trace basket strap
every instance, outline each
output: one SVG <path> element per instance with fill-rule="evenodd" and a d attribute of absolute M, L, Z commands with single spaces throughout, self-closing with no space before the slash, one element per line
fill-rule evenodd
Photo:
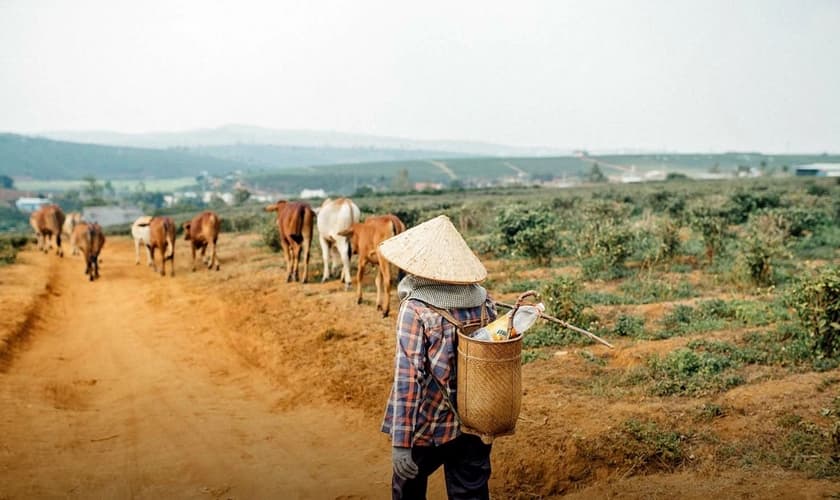
<path fill-rule="evenodd" d="M 461 425 L 461 419 L 451 398 L 451 394 L 447 386 L 438 379 L 430 369 L 429 371 L 429 382 L 433 381 L 437 384 L 441 391 L 445 401 L 454 415 L 456 423 L 460 428 Z M 456 335 L 453 336 L 453 342 L 455 345 L 455 350 L 457 353 L 457 346 L 458 340 L 457 335 L 458 331 L 463 331 L 464 327 L 464 323 L 458 320 L 447 310 L 439 308 L 427 303 L 427 306 L 439 314 L 445 319 L 454 325 L 456 329 Z"/>
<path fill-rule="evenodd" d="M 450 392 L 447 386 L 438 379 L 430 369 L 427 381 L 427 385 L 433 381 L 437 384 L 440 389 L 446 403 L 454 415 L 455 421 L 459 428 L 463 428 L 463 424 L 456 408 L 452 401 Z M 458 332 L 465 332 L 465 324 L 457 319 L 447 310 L 425 303 L 431 309 L 438 313 L 445 319 L 454 325 L 456 329 L 456 335 L 453 336 L 453 343 L 457 354 L 458 342 Z M 487 304 L 485 303 L 481 305 L 480 327 L 484 327 L 488 323 Z"/>

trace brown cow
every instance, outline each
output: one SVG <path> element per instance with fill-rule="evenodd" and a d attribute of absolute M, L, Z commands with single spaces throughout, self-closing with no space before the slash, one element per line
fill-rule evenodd
<path fill-rule="evenodd" d="M 99 277 L 99 255 L 105 242 L 105 237 L 99 224 L 93 223 L 79 222 L 74 228 L 71 237 L 72 241 L 74 241 L 85 260 L 85 274 L 89 276 L 89 280 L 93 281 Z"/>
<path fill-rule="evenodd" d="M 310 205 L 304 202 L 290 202 L 281 200 L 276 203 L 265 207 L 265 211 L 272 212 L 277 212 L 277 224 L 287 269 L 287 282 L 298 280 L 298 263 L 302 249 L 303 253 L 303 264 L 304 268 L 300 276 L 301 283 L 305 283 L 307 279 L 311 244 L 315 214 Z"/>
<path fill-rule="evenodd" d="M 206 211 L 194 217 L 191 221 L 183 223 L 184 232 L 186 240 L 191 242 L 192 258 L 193 262 L 192 267 L 192 271 L 196 270 L 195 260 L 196 256 L 196 250 L 200 248 L 202 261 L 207 265 L 208 269 L 212 269 L 214 262 L 217 271 L 219 270 L 219 266 L 216 249 L 218 236 L 220 231 L 221 220 L 218 215 L 211 211 Z M 212 245 L 209 262 L 205 259 L 205 252 L 210 245 Z"/>
<path fill-rule="evenodd" d="M 149 224 L 149 240 L 146 244 L 150 254 L 154 271 L 158 272 L 154 257 L 155 253 L 155 249 L 160 249 L 161 253 L 162 265 L 160 271 L 161 276 L 165 276 L 165 267 L 167 259 L 172 261 L 170 275 L 174 277 L 175 273 L 174 267 L 175 241 L 175 224 L 169 217 L 161 216 L 157 216 L 152 218 Z"/>
<path fill-rule="evenodd" d="M 53 237 L 57 248 L 56 254 L 63 258 L 63 251 L 61 247 L 61 235 L 65 217 L 64 213 L 58 205 L 50 204 L 42 207 L 30 215 L 30 224 L 35 231 L 38 242 L 38 249 L 42 250 L 46 253 L 52 248 Z"/>
<path fill-rule="evenodd" d="M 362 284 L 365 268 L 368 262 L 378 266 L 378 271 L 376 277 L 377 297 L 376 302 L 377 310 L 381 310 L 383 317 L 388 317 L 390 306 L 391 264 L 382 256 L 378 249 L 379 243 L 404 231 L 406 227 L 397 216 L 390 214 L 385 215 L 368 217 L 363 223 L 355 223 L 348 229 L 339 233 L 350 240 L 352 253 L 357 253 L 359 257 L 357 269 L 357 303 L 362 303 Z"/>

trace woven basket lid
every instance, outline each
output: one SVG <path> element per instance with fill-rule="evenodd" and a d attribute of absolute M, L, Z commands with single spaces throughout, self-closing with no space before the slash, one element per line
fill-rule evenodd
<path fill-rule="evenodd" d="M 461 284 L 481 283 L 487 276 L 486 269 L 461 236 L 448 217 L 441 215 L 405 231 L 398 235 L 383 241 L 379 246 L 380 252 L 387 260 L 407 272 L 416 276 L 446 283 Z"/>

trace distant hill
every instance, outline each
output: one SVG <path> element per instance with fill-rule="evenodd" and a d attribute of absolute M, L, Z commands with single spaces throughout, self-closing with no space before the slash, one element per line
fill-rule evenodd
<path fill-rule="evenodd" d="M 404 138 L 325 131 L 299 130 L 281 130 L 245 125 L 226 125 L 222 127 L 174 132 L 159 132 L 128 134 L 105 131 L 58 131 L 44 132 L 37 135 L 56 140 L 98 144 L 153 148 L 221 146 L 249 144 L 319 148 L 368 148 L 394 150 L 437 151 L 448 157 L 450 153 L 475 156 L 553 156 L 569 154 L 569 151 L 552 148 L 535 147 L 531 148 L 470 141 L 436 140 L 417 140 Z"/>
<path fill-rule="evenodd" d="M 365 148 L 337 148 L 240 144 L 161 149 L 76 143 L 12 134 L 0 134 L 0 173 L 13 177 L 46 180 L 78 179 L 88 175 L 115 180 L 130 179 L 193 177 L 205 170 L 212 174 L 223 174 L 234 171 L 270 172 L 286 168 L 336 164 L 351 164 L 361 162 L 394 161 L 454 156 L 458 154 L 436 151 Z"/>
<path fill-rule="evenodd" d="M 11 134 L 0 134 L 0 173 L 16 178 L 27 178 L 48 180 L 59 179 L 79 179 L 88 175 L 111 179 L 136 179 L 186 177 L 195 176 L 205 170 L 214 174 L 221 174 L 238 170 L 247 170 L 247 165 L 231 160 L 198 155 L 182 151 L 134 148 L 71 143 Z"/>
<path fill-rule="evenodd" d="M 463 154 L 442 151 L 420 150 L 385 149 L 364 147 L 350 148 L 291 146 L 284 146 L 264 144 L 233 144 L 231 145 L 203 146 L 190 147 L 182 150 L 195 154 L 232 160 L 249 165 L 253 169 L 265 170 L 272 169 L 321 165 L 344 164 L 411 160 L 434 158 L 444 158 L 463 157 Z"/>

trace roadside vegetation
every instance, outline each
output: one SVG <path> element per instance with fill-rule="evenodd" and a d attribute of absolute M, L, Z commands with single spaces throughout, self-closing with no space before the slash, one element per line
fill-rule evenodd
<path fill-rule="evenodd" d="M 525 290 L 537 289 L 549 313 L 606 338 L 619 347 L 613 352 L 592 344 L 587 338 L 552 323 L 538 323 L 523 340 L 524 386 L 533 385 L 522 404 L 529 416 L 513 439 L 500 442 L 498 459 L 522 465 L 520 445 L 531 446 L 540 463 L 505 469 L 511 499 L 519 494 L 514 485 L 542 484 L 533 496 L 559 494 L 616 471 L 622 475 L 704 469 L 773 467 L 815 478 L 840 478 L 840 291 L 840 183 L 832 179 L 767 178 L 720 182 L 677 179 L 664 182 L 627 185 L 595 185 L 573 189 L 525 188 L 456 189 L 432 194 L 354 196 L 363 216 L 393 212 L 409 226 L 440 214 L 447 214 L 490 269 L 485 285 L 497 300 L 510 301 Z M 258 233 L 254 243 L 271 251 L 280 251 L 273 217 L 256 202 L 246 201 L 235 207 L 218 207 L 225 231 Z M 556 424 L 552 431 L 545 430 L 563 399 L 527 399 L 536 392 L 576 395 L 578 405 L 604 409 L 592 418 L 605 426 L 586 433 Z M 172 216 L 179 225 L 198 210 L 183 207 L 157 211 Z M 774 382 L 793 387 L 782 397 L 771 396 Z M 338 344 L 344 336 L 331 332 L 323 338 Z M 110 229 L 112 234 L 128 234 L 127 226 Z M 0 251 L 15 247 L 0 239 Z M 743 428 L 732 424 L 733 419 L 746 419 Z"/>

